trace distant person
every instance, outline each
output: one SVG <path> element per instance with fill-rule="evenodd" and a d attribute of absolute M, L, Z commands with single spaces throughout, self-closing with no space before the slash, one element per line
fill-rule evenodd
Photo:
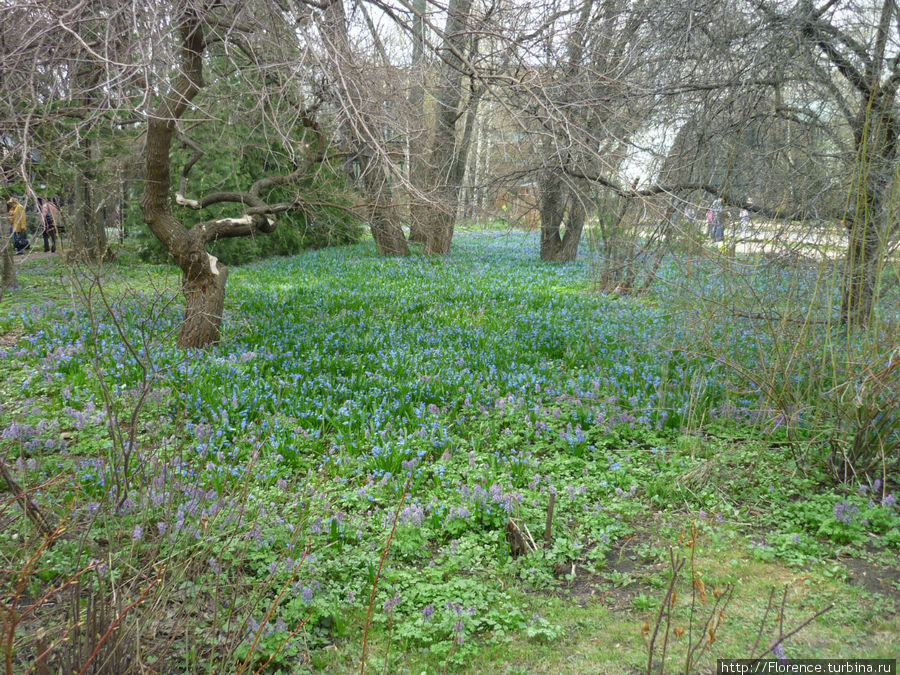
<path fill-rule="evenodd" d="M 8 218 L 13 238 L 14 247 L 17 255 L 22 254 L 25 250 L 30 249 L 30 243 L 28 242 L 25 212 L 24 208 L 14 197 L 10 197 L 7 202 Z"/>
<path fill-rule="evenodd" d="M 38 199 L 43 226 L 42 232 L 44 244 L 44 252 L 56 252 L 59 218 L 59 208 L 49 199 L 45 201 L 38 197 Z"/>

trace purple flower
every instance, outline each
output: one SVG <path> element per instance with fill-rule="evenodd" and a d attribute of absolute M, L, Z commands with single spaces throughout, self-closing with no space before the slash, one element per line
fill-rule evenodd
<path fill-rule="evenodd" d="M 849 501 L 844 501 L 836 504 L 833 510 L 833 516 L 839 521 L 849 525 L 853 519 L 853 517 L 859 513 L 859 508 L 849 503 Z"/>
<path fill-rule="evenodd" d="M 132 535 L 132 539 L 136 542 L 140 541 L 143 535 L 143 531 L 141 525 L 135 525 Z"/>
<path fill-rule="evenodd" d="M 464 641 L 464 629 L 462 621 L 459 620 L 454 624 L 453 629 L 456 634 L 456 639 L 458 644 L 462 645 Z"/>
<path fill-rule="evenodd" d="M 430 603 L 422 610 L 422 617 L 427 621 L 432 617 L 434 610 L 434 605 Z"/>
<path fill-rule="evenodd" d="M 400 603 L 401 599 L 399 593 L 397 593 L 392 597 L 385 601 L 383 608 L 386 613 L 392 612 L 395 606 Z"/>
<path fill-rule="evenodd" d="M 780 664 L 787 664 L 788 662 L 787 658 L 784 652 L 780 641 L 773 644 L 773 645 L 770 651 Z"/>
<path fill-rule="evenodd" d="M 313 598 L 313 591 L 311 587 L 304 587 L 302 593 L 302 601 L 305 603 L 311 603 Z"/>
<path fill-rule="evenodd" d="M 210 567 L 215 574 L 221 574 L 221 570 L 218 562 L 215 558 L 211 557 L 208 562 Z"/>
<path fill-rule="evenodd" d="M 888 507 L 892 507 L 896 505 L 897 501 L 896 497 L 894 493 L 890 493 L 882 499 L 882 505 Z"/>

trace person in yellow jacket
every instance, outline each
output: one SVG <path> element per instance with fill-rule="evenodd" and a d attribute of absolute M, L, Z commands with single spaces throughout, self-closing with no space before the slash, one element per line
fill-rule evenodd
<path fill-rule="evenodd" d="M 8 218 L 13 236 L 14 245 L 17 255 L 22 253 L 30 247 L 27 237 L 27 233 L 25 213 L 24 207 L 14 198 L 10 197 L 7 202 Z"/>

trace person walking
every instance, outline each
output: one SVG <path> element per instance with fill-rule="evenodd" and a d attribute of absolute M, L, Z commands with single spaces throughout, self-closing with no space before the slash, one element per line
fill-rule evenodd
<path fill-rule="evenodd" d="M 25 212 L 24 208 L 14 197 L 10 197 L 7 201 L 8 218 L 13 236 L 14 247 L 17 255 L 21 254 L 26 250 L 31 248 L 27 238 L 27 232 Z"/>
<path fill-rule="evenodd" d="M 40 211 L 43 224 L 43 230 L 44 252 L 56 253 L 57 237 L 57 228 L 59 221 L 59 208 L 49 199 L 45 201 L 38 197 L 38 202 L 40 206 Z"/>

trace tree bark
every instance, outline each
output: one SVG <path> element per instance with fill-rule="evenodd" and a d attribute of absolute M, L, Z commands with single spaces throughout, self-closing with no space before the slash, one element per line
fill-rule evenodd
<path fill-rule="evenodd" d="M 145 148 L 146 166 L 146 185 L 141 201 L 142 217 L 182 270 L 183 278 L 182 286 L 185 297 L 185 312 L 177 343 L 182 348 L 203 347 L 218 340 L 224 302 L 224 293 L 227 270 L 205 251 L 202 239 L 188 231 L 171 215 L 168 204 L 171 184 L 170 167 L 170 149 L 177 122 L 203 85 L 202 60 L 205 44 L 199 18 L 189 11 L 182 19 L 181 30 L 182 53 L 181 75 L 149 121 Z"/>
<path fill-rule="evenodd" d="M 413 80 L 410 91 L 409 104 L 413 120 L 418 120 L 424 124 L 425 117 L 424 100 L 426 71 L 424 55 L 425 51 L 425 39 L 424 16 L 427 9 L 426 0 L 414 0 L 412 28 L 413 46 L 411 76 Z M 408 171 L 409 183 L 420 188 L 424 188 L 423 181 L 427 175 L 427 165 L 424 160 L 427 146 L 424 127 L 413 132 L 410 139 L 410 153 Z M 410 197 L 409 213 L 410 217 L 410 225 L 409 241 L 425 244 L 426 239 L 426 229 L 423 220 L 424 212 L 420 197 L 413 193 Z"/>
<path fill-rule="evenodd" d="M 378 156 L 368 146 L 358 154 L 362 167 L 362 180 L 369 201 L 368 216 L 370 227 L 379 255 L 386 256 L 409 256 L 409 248 L 404 234 L 401 228 L 394 220 L 394 211 L 385 200 L 385 194 L 390 202 L 391 189 L 387 174 Z"/>
<path fill-rule="evenodd" d="M 14 289 L 18 287 L 17 279 L 14 261 L 13 252 L 12 236 L 9 230 L 8 219 L 4 216 L 0 222 L 0 246 L 2 246 L 2 289 Z"/>
<path fill-rule="evenodd" d="M 842 290 L 841 321 L 848 326 L 864 326 L 868 324 L 874 310 L 875 298 L 884 249 L 891 226 L 885 200 L 893 180 L 897 158 L 897 121 L 890 112 L 895 96 L 892 88 L 879 88 L 872 96 L 869 105 L 860 111 L 854 132 L 857 155 L 855 185 L 850 206 L 851 211 L 844 220 L 848 231 L 848 250 Z"/>
<path fill-rule="evenodd" d="M 94 163 L 100 159 L 96 140 L 87 134 L 79 138 L 77 152 L 80 161 L 76 169 L 74 181 L 74 218 L 70 220 L 70 247 L 68 253 L 69 259 L 89 262 L 98 262 L 104 259 L 108 246 L 104 225 L 97 215 L 95 207 L 95 186 Z M 81 91 L 85 92 L 82 103 L 87 109 L 93 105 L 92 97 L 99 84 L 100 69 L 91 64 L 84 64 L 75 77 Z"/>
<path fill-rule="evenodd" d="M 570 187 L 564 184 L 556 172 L 547 171 L 540 182 L 540 206 L 541 228 L 540 260 L 547 262 L 571 262 L 576 259 L 581 237 L 586 219 L 586 208 L 580 196 Z M 563 232 L 563 222 L 566 226 Z"/>
<path fill-rule="evenodd" d="M 440 80 L 436 94 L 436 111 L 429 167 L 430 173 L 428 184 L 434 187 L 433 202 L 428 209 L 429 215 L 426 228 L 425 255 L 445 255 L 449 252 L 454 230 L 461 176 L 460 165 L 464 170 L 465 162 L 457 145 L 456 122 L 459 116 L 463 70 L 461 55 L 465 49 L 466 33 L 473 0 L 451 0 L 448 6 L 448 13 L 445 27 Z"/>
<path fill-rule="evenodd" d="M 539 209 L 541 221 L 541 238 L 540 259 L 547 262 L 570 262 L 575 260 L 586 216 L 584 204 L 575 190 L 561 179 L 562 168 L 553 161 L 561 155 L 560 146 L 568 147 L 573 144 L 567 127 L 559 132 L 564 138 L 558 139 L 548 139 L 544 147 L 544 152 L 551 165 L 544 173 L 539 183 Z M 574 79 L 584 53 L 586 35 L 594 0 L 586 0 L 581 7 L 577 21 L 567 41 L 566 52 L 566 63 L 561 76 L 563 81 Z M 565 106 L 572 93 L 565 91 L 559 104 Z M 561 233 L 563 222 L 568 214 L 565 231 Z"/>
<path fill-rule="evenodd" d="M 343 0 L 331 0 L 323 13 L 323 24 L 334 52 L 331 66 L 336 81 L 349 83 L 342 93 L 351 103 L 357 117 L 355 128 L 345 116 L 342 123 L 342 135 L 358 147 L 357 157 L 360 167 L 360 180 L 362 191 L 367 201 L 367 212 L 370 228 L 379 254 L 386 256 L 409 256 L 409 248 L 401 227 L 397 224 L 395 211 L 391 205 L 393 200 L 388 168 L 382 151 L 372 134 L 377 127 L 367 109 L 370 105 L 360 94 L 367 88 L 352 56 Z"/>
<path fill-rule="evenodd" d="M 206 265 L 197 264 L 184 271 L 182 287 L 185 300 L 185 311 L 177 342 L 178 346 L 184 348 L 200 347 L 218 342 L 221 323 L 224 309 L 225 291 L 228 269 L 212 256 L 205 254 Z"/>

